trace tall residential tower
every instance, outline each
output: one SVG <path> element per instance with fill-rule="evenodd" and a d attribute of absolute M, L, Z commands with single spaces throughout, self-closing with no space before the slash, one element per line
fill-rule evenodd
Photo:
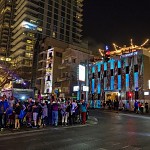
<path fill-rule="evenodd" d="M 12 33 L 12 40 L 11 57 L 13 60 L 13 64 L 16 68 L 19 74 L 24 78 L 30 80 L 31 78 L 31 72 L 33 61 L 33 53 L 37 53 L 38 55 L 38 52 L 34 52 L 34 48 L 36 50 L 34 47 L 37 40 L 40 40 L 46 37 L 50 37 L 68 43 L 79 43 L 81 42 L 82 32 L 82 26 L 83 0 L 16 0 L 15 7 L 15 14 L 14 12 L 15 17 L 13 21 L 14 23 L 12 27 L 13 28 Z"/>

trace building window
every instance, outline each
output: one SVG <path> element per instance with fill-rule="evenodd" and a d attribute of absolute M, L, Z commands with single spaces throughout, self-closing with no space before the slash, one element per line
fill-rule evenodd
<path fill-rule="evenodd" d="M 47 76 L 47 81 L 50 81 L 50 76 Z"/>
<path fill-rule="evenodd" d="M 59 57 L 63 58 L 62 57 L 62 53 L 58 52 L 56 52 L 56 56 Z"/>
<path fill-rule="evenodd" d="M 72 59 L 72 63 L 76 63 L 76 59 L 74 59 L 76 58 Z"/>
<path fill-rule="evenodd" d="M 53 52 L 49 53 L 49 57 L 52 58 L 52 53 Z"/>
<path fill-rule="evenodd" d="M 138 72 L 138 65 L 134 65 L 134 72 Z"/>
<path fill-rule="evenodd" d="M 98 72 L 98 78 L 100 78 L 100 72 Z"/>
<path fill-rule="evenodd" d="M 26 50 L 31 50 L 29 51 L 33 50 L 33 46 L 31 44 L 30 46 L 26 46 Z"/>
<path fill-rule="evenodd" d="M 38 27 L 37 30 L 38 31 L 42 32 L 42 28 Z"/>
<path fill-rule="evenodd" d="M 129 74 L 129 66 L 127 66 L 126 69 L 126 74 Z"/>
<path fill-rule="evenodd" d="M 106 69 L 104 72 L 104 77 L 106 77 L 107 73 Z"/>
<path fill-rule="evenodd" d="M 60 34 L 60 39 L 63 40 L 64 39 L 64 35 L 62 34 Z"/>
<path fill-rule="evenodd" d="M 50 62 L 48 67 L 51 68 L 52 68 L 52 64 Z"/>
<path fill-rule="evenodd" d="M 52 37 L 55 38 L 56 38 L 56 32 L 53 32 Z"/>
<path fill-rule="evenodd" d="M 113 76 L 113 69 L 111 69 L 111 76 Z"/>
<path fill-rule="evenodd" d="M 121 68 L 118 68 L 118 75 L 121 75 Z"/>

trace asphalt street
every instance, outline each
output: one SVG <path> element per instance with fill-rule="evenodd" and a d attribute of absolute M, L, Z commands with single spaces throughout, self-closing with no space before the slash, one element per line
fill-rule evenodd
<path fill-rule="evenodd" d="M 137 114 L 128 114 L 122 113 L 108 112 L 96 110 L 90 110 L 90 119 L 87 125 L 78 125 L 74 126 L 62 127 L 53 128 L 53 127 L 37 130 L 36 131 L 32 130 L 27 132 L 16 132 L 12 134 L 0 134 L 0 150 L 150 150 L 150 117 Z"/>

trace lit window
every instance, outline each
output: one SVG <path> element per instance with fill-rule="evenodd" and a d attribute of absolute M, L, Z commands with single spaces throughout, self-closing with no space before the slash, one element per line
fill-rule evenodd
<path fill-rule="evenodd" d="M 25 57 L 32 58 L 32 54 L 30 53 L 25 53 Z"/>
<path fill-rule="evenodd" d="M 55 39 L 56 36 L 56 33 L 54 31 L 52 35 Z"/>
<path fill-rule="evenodd" d="M 28 45 L 29 44 L 32 43 L 32 40 L 27 40 Z"/>
<path fill-rule="evenodd" d="M 29 45 L 31 46 L 26 46 L 26 50 L 30 50 L 29 51 L 33 50 L 33 45 Z"/>
<path fill-rule="evenodd" d="M 42 31 L 42 28 L 38 27 L 37 29 L 38 31 Z"/>

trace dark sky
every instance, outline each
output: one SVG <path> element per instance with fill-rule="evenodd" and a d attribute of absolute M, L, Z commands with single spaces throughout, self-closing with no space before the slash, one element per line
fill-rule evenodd
<path fill-rule="evenodd" d="M 116 44 L 121 46 L 130 44 L 130 39 L 132 38 L 135 44 L 141 44 L 145 39 L 150 38 L 150 0 L 84 0 L 84 26 L 83 31 L 84 37 L 88 38 L 90 42 L 97 44 L 102 44 L 112 45 L 112 43 L 116 43 Z"/>

